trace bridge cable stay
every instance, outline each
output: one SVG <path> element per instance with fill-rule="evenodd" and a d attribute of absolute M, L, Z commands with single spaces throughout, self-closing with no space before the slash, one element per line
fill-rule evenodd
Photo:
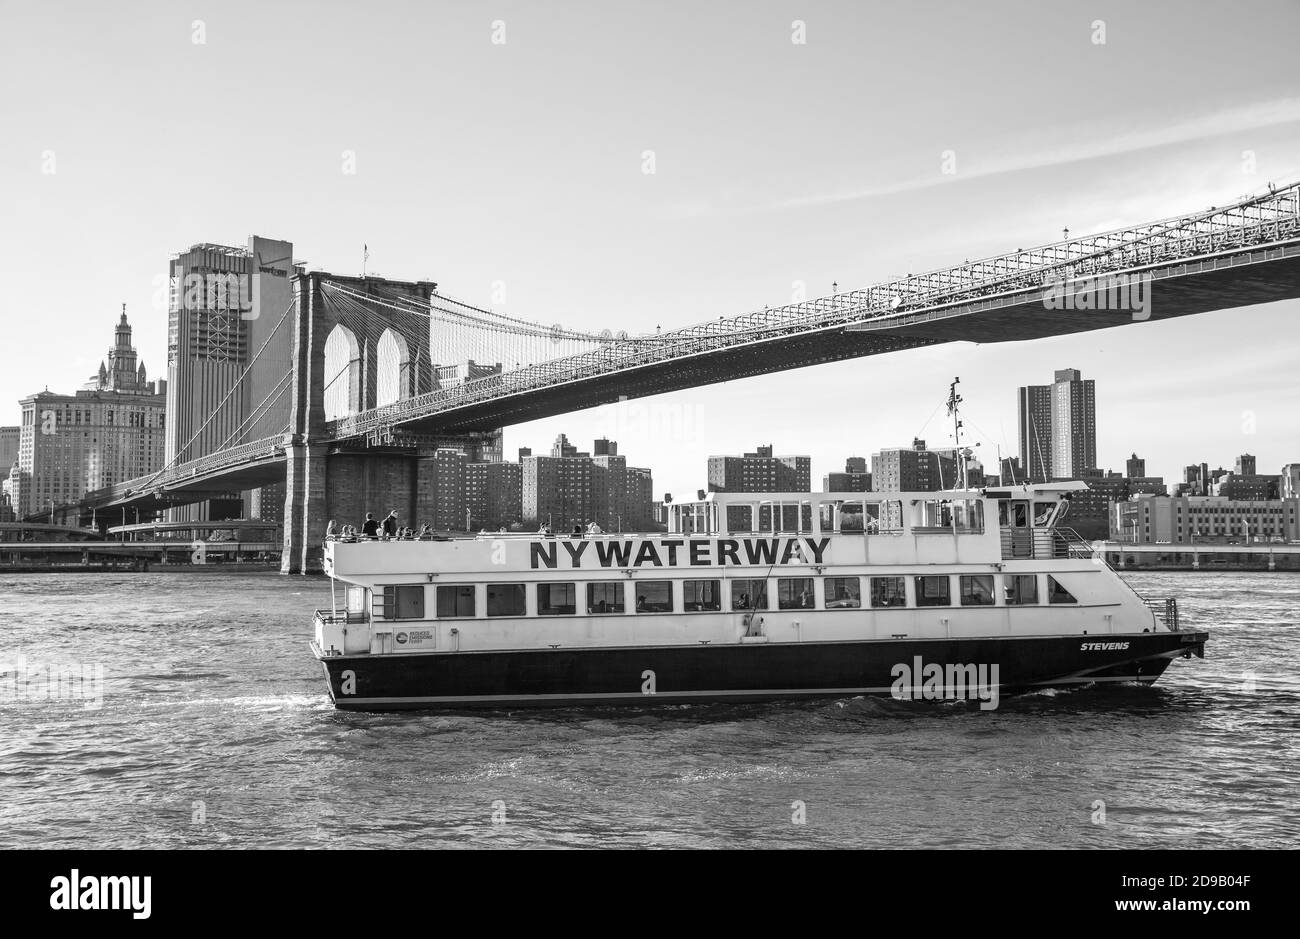
<path fill-rule="evenodd" d="M 255 364 L 297 304 L 296 295 L 253 357 L 249 361 L 229 390 L 200 427 L 182 447 L 178 448 L 175 456 L 158 470 L 143 481 L 141 488 L 151 485 L 155 480 L 174 465 L 183 462 L 180 458 L 193 444 L 212 421 L 222 410 L 236 391 L 241 389 L 244 381 Z"/>
<path fill-rule="evenodd" d="M 289 370 L 281 380 L 262 399 L 250 412 L 236 429 L 216 448 L 218 452 L 225 449 L 245 431 L 259 416 L 271 410 L 267 402 L 274 395 L 271 405 L 280 399 L 292 387 L 293 371 Z M 280 433 L 287 432 L 292 422 L 291 418 Z"/>

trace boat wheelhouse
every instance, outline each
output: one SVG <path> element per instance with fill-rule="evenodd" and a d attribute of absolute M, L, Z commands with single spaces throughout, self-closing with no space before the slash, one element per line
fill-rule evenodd
<path fill-rule="evenodd" d="M 912 698 L 974 698 L 986 707 L 1003 693 L 1095 682 L 1154 682 L 1174 657 L 1202 656 L 1207 634 L 1180 628 L 1176 600 L 1142 598 L 1078 535 L 1062 524 L 1079 481 L 939 492 L 815 493 L 715 493 L 697 502 L 672 505 L 669 532 L 649 534 L 486 533 L 447 540 L 328 541 L 324 561 L 337 599 L 332 610 L 316 612 L 313 650 L 324 667 L 331 697 L 339 708 L 365 709 L 752 700 L 880 694 Z"/>

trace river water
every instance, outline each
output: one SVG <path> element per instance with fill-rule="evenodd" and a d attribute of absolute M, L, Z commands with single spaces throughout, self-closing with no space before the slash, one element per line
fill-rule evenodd
<path fill-rule="evenodd" d="M 971 705 L 853 699 L 813 703 L 518 712 L 357 714 L 334 711 L 308 647 L 312 609 L 329 605 L 328 581 L 266 573 L 197 573 L 0 575 L 0 667 L 71 666 L 83 680 L 63 683 L 63 697 L 49 700 L 40 681 L 0 694 L 0 847 L 74 848 L 588 846 L 1284 848 L 1300 844 L 1300 667 L 1292 654 L 1300 637 L 1300 574 L 1150 573 L 1126 575 L 1147 596 L 1177 595 L 1184 623 L 1212 631 L 1206 659 L 1176 660 L 1155 687 L 1106 687 L 1005 698 L 994 712 Z"/>

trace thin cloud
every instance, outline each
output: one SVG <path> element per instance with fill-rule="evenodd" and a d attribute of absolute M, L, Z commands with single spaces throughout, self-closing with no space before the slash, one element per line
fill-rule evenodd
<path fill-rule="evenodd" d="M 935 174 L 887 183 L 798 196 L 746 206 L 725 207 L 710 203 L 682 203 L 668 211 L 676 217 L 698 217 L 733 212 L 744 213 L 826 206 L 930 189 L 958 182 L 1108 157 L 1207 138 L 1300 122 L 1300 98 L 1292 97 L 1263 102 L 1201 115 L 1173 124 L 1139 127 L 1121 134 L 1081 133 L 1078 125 L 1073 125 L 1068 134 L 1054 133 L 1057 138 L 1070 141 L 1068 145 L 1043 149 L 1029 147 L 991 159 L 953 175 Z"/>

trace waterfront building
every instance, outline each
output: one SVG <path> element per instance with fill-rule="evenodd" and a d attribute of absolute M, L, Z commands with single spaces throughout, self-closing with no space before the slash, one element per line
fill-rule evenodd
<path fill-rule="evenodd" d="M 1110 540 L 1134 544 L 1243 544 L 1255 541 L 1300 541 L 1300 498 L 1248 501 L 1238 501 L 1219 496 L 1163 496 L 1142 494 L 1114 504 Z"/>
<path fill-rule="evenodd" d="M 773 445 L 757 446 L 756 451 L 738 456 L 709 456 L 708 461 L 708 490 L 718 492 L 752 492 L 807 491 L 811 488 L 811 461 L 809 456 L 773 456 Z"/>
<path fill-rule="evenodd" d="M 1131 456 L 1126 462 L 1126 467 L 1125 476 L 1132 478 L 1146 477 L 1145 468 L 1145 460 L 1138 457 L 1135 452 Z"/>

